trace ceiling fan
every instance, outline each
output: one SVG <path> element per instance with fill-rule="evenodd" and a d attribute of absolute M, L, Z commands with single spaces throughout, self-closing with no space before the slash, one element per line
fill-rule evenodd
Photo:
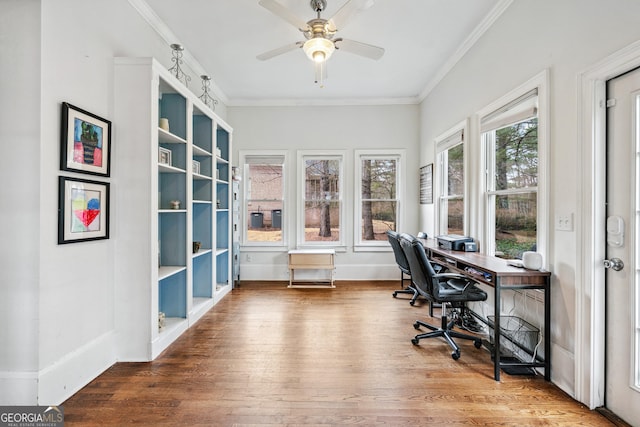
<path fill-rule="evenodd" d="M 267 60 L 300 47 L 316 65 L 316 77 L 315 82 L 322 84 L 326 71 L 325 63 L 331 56 L 335 50 L 342 50 L 365 57 L 376 60 L 380 59 L 384 53 L 383 48 L 351 40 L 340 38 L 335 38 L 336 33 L 344 27 L 348 21 L 357 13 L 368 8 L 373 5 L 374 0 L 348 0 L 336 13 L 333 17 L 327 20 L 321 17 L 321 13 L 326 9 L 327 0 L 310 0 L 310 6 L 317 13 L 317 17 L 306 22 L 275 0 L 259 0 L 259 4 L 271 12 L 293 25 L 301 31 L 306 40 L 288 44 L 279 48 L 257 55 L 258 60 Z"/>

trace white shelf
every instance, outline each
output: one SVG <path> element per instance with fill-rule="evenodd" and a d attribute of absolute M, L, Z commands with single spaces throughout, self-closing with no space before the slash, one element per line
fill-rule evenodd
<path fill-rule="evenodd" d="M 223 254 L 227 252 L 229 252 L 229 248 L 217 248 L 216 251 L 216 256 L 222 255 Z"/>
<path fill-rule="evenodd" d="M 214 156 L 211 153 L 200 147 L 194 144 L 192 147 L 193 152 L 193 156 L 210 157 Z"/>
<path fill-rule="evenodd" d="M 204 255 L 210 253 L 212 253 L 212 250 L 210 249 L 200 249 L 198 252 L 193 254 L 193 258 L 196 258 Z"/>
<path fill-rule="evenodd" d="M 161 266 L 158 270 L 158 280 L 162 280 L 172 276 L 182 271 L 186 270 L 186 266 Z"/>
<path fill-rule="evenodd" d="M 158 139 L 159 143 L 170 144 L 187 144 L 186 140 L 175 135 L 161 128 L 158 128 Z"/>
<path fill-rule="evenodd" d="M 212 179 L 213 178 L 205 175 L 193 173 L 193 179 L 198 180 L 206 180 L 211 181 Z"/>
<path fill-rule="evenodd" d="M 169 173 L 184 174 L 187 172 L 183 169 L 161 163 L 158 163 L 158 171 L 161 173 Z"/>
<path fill-rule="evenodd" d="M 172 214 L 185 213 L 188 211 L 185 209 L 158 209 L 158 213 L 163 214 Z"/>

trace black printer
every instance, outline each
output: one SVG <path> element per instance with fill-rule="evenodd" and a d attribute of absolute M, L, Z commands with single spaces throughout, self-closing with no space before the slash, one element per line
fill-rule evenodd
<path fill-rule="evenodd" d="M 476 246 L 473 238 L 460 235 L 452 234 L 447 235 L 443 235 L 437 236 L 438 247 L 444 249 L 448 250 L 463 251 L 471 251 L 475 252 L 476 250 L 474 247 L 472 250 L 471 246 Z M 468 243 L 472 243 L 472 245 L 465 245 Z"/>

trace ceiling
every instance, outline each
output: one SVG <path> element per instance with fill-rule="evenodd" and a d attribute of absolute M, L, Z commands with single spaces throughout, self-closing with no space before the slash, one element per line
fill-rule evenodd
<path fill-rule="evenodd" d="M 384 47 L 384 56 L 376 61 L 337 49 L 327 63 L 327 77 L 322 88 L 314 83 L 314 65 L 299 48 L 265 61 L 257 60 L 256 55 L 305 39 L 298 29 L 258 4 L 258 0 L 129 0 L 152 25 L 168 43 L 181 43 L 185 48 L 185 61 L 194 72 L 190 87 L 200 86 L 199 74 L 211 75 L 215 94 L 227 105 L 258 105 L 348 103 L 418 103 L 450 68 L 508 6 L 512 0 L 375 0 L 374 4 L 351 19 L 335 36 Z M 304 21 L 317 17 L 308 0 L 276 0 Z M 347 0 L 327 0 L 327 7 L 321 16 L 328 20 Z M 172 54 L 167 46 L 167 57 Z"/>

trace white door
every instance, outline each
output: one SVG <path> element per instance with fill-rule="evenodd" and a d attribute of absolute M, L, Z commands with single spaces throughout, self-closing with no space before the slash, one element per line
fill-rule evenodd
<path fill-rule="evenodd" d="M 640 294 L 638 269 L 640 265 L 637 260 L 640 255 L 636 234 L 640 231 L 640 200 L 638 178 L 640 171 L 639 143 L 640 111 L 640 69 L 608 81 L 607 87 L 607 202 L 607 207 L 606 292 L 606 376 L 605 407 L 632 425 L 640 427 L 640 371 L 639 302 Z"/>

